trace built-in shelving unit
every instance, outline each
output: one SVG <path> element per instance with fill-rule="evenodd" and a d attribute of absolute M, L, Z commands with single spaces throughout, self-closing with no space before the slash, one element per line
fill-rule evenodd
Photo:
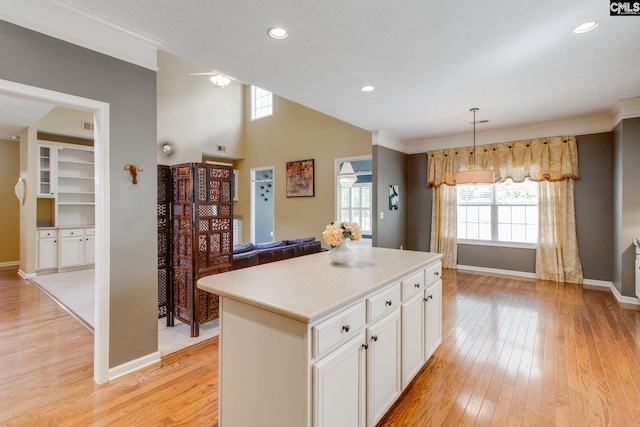
<path fill-rule="evenodd" d="M 38 246 L 38 270 L 48 269 L 93 265 L 94 239 L 93 227 L 95 223 L 95 177 L 94 148 L 90 146 L 58 142 L 38 141 L 38 198 L 53 199 L 53 210 L 48 213 L 51 218 L 46 232 L 40 231 Z"/>

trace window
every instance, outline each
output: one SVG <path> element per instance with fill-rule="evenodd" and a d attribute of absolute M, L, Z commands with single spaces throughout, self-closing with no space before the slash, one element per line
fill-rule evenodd
<path fill-rule="evenodd" d="M 273 114 L 273 98 L 272 93 L 268 91 L 252 85 L 251 88 L 251 98 L 252 102 L 251 115 L 251 120 L 257 119 L 270 116 Z"/>
<path fill-rule="evenodd" d="M 362 184 L 356 184 L 351 187 L 340 187 L 340 213 L 339 222 L 353 222 L 358 224 L 364 237 L 372 235 L 371 208 L 372 183 L 364 183 Z"/>
<path fill-rule="evenodd" d="M 538 232 L 538 184 L 529 180 L 519 183 L 515 183 L 510 180 L 490 185 L 457 185 L 457 239 L 462 240 L 476 240 L 502 242 L 536 244 Z"/>
<path fill-rule="evenodd" d="M 353 222 L 358 224 L 362 232 L 364 238 L 372 238 L 372 161 L 370 156 L 336 160 L 336 221 L 341 222 Z M 342 180 L 345 176 L 349 177 L 352 179 Z"/>

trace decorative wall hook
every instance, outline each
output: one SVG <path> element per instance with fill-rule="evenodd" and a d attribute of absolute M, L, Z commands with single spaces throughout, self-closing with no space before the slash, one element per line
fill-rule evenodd
<path fill-rule="evenodd" d="M 138 165 L 129 164 L 124 166 L 124 170 L 129 170 L 131 174 L 133 184 L 137 184 L 137 176 L 138 172 L 142 172 L 143 170 L 142 166 Z"/>

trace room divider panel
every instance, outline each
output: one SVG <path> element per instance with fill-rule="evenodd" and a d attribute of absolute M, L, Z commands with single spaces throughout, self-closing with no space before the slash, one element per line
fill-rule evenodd
<path fill-rule="evenodd" d="M 232 270 L 233 230 L 233 168 L 228 166 L 194 163 L 171 165 L 172 187 L 171 218 L 171 266 L 175 317 L 191 326 L 191 336 L 199 336 L 199 325 L 218 318 L 219 306 L 219 296 L 197 290 L 196 281 L 202 277 Z"/>

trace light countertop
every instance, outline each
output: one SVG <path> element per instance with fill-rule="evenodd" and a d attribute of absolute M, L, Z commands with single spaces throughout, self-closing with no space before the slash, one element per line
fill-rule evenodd
<path fill-rule="evenodd" d="M 353 247 L 357 258 L 348 266 L 336 266 L 330 264 L 328 252 L 322 252 L 204 277 L 197 281 L 197 288 L 273 312 L 306 323 L 312 323 L 326 315 L 336 311 L 388 284 L 399 280 L 408 274 L 435 262 L 442 258 L 441 254 L 424 252 L 366 247 Z"/>

